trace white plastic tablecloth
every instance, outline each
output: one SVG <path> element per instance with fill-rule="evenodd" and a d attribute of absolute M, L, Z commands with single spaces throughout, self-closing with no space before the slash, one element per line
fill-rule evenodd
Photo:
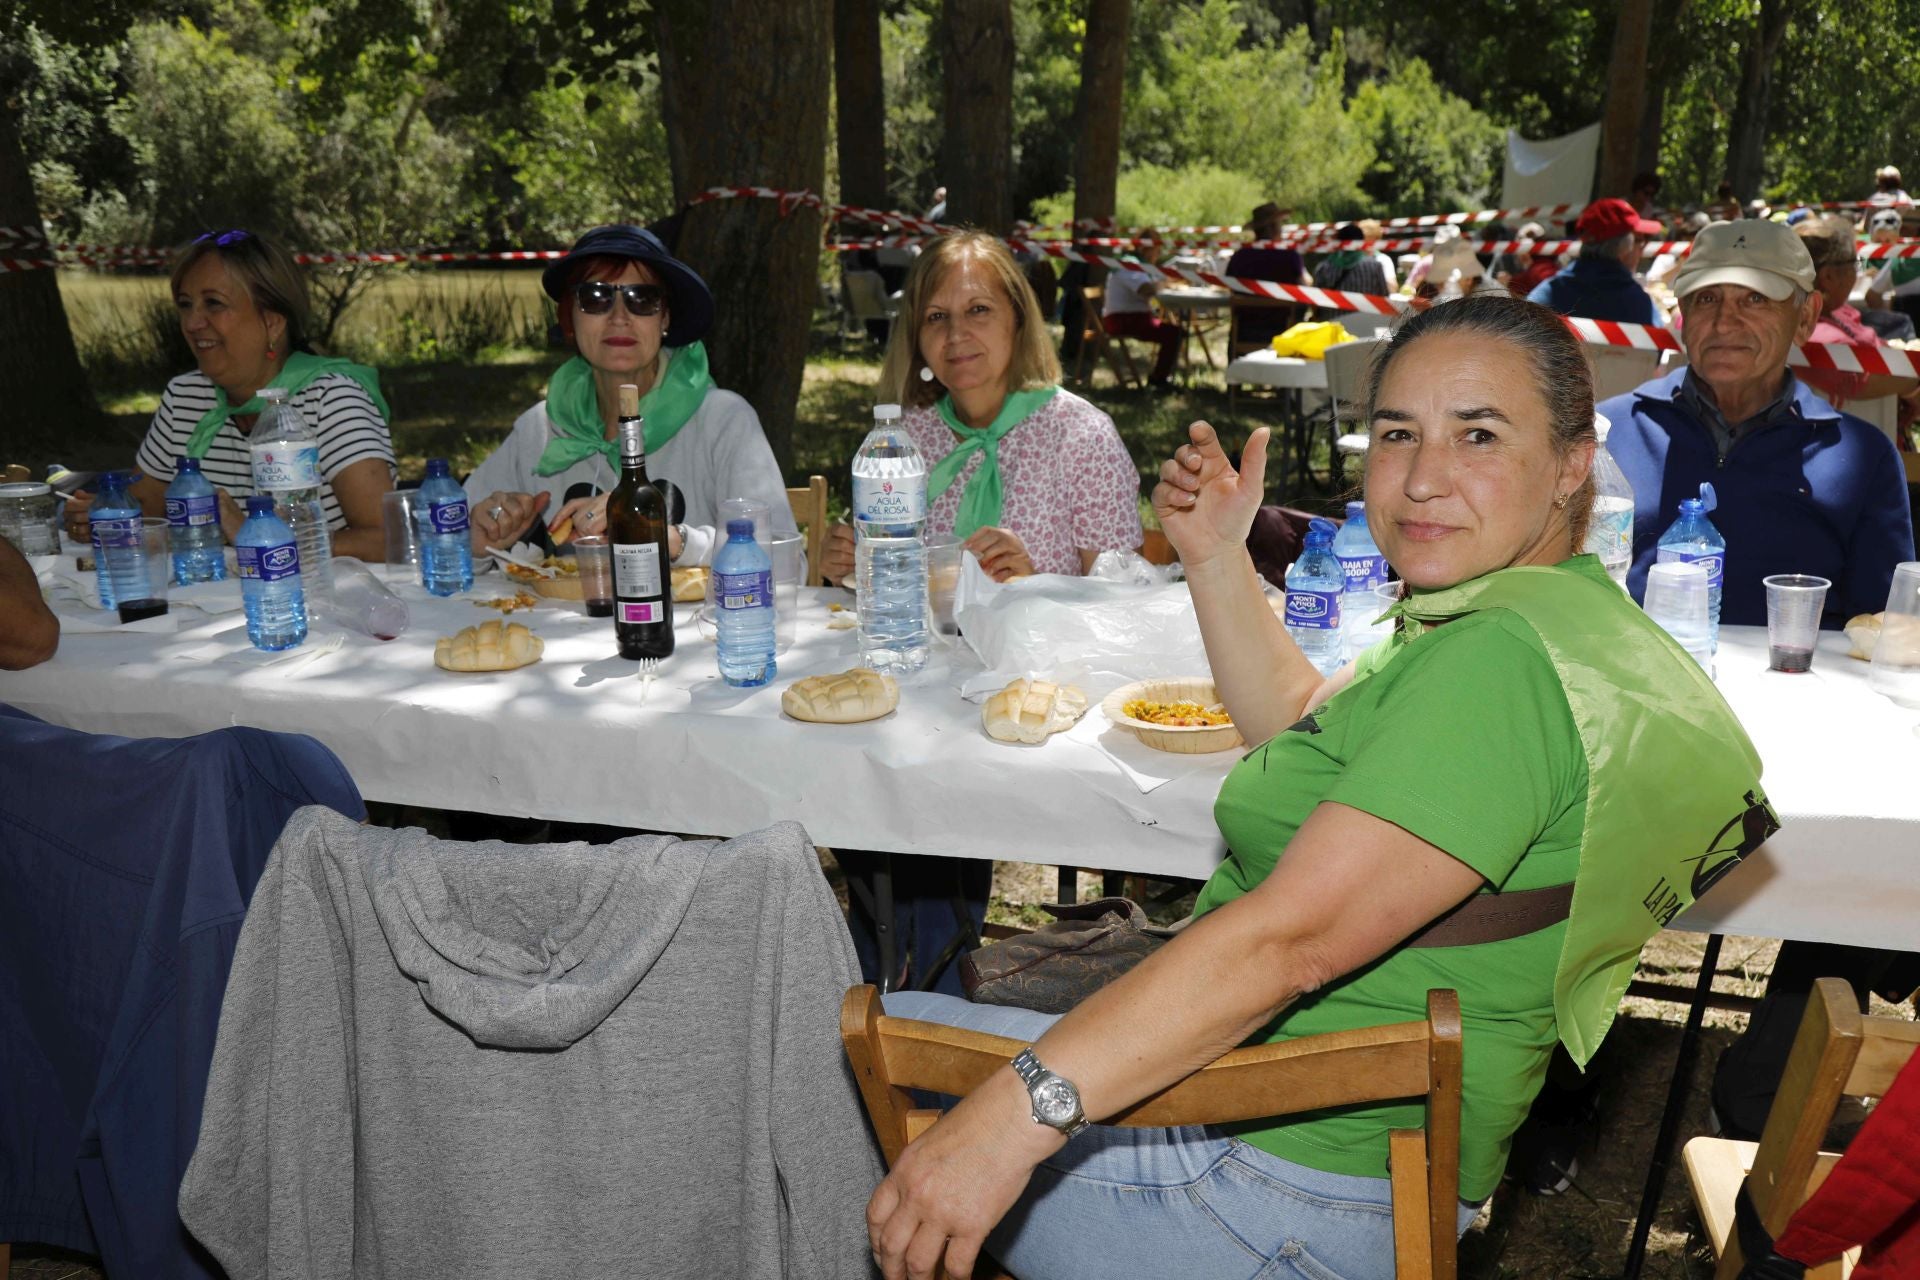
<path fill-rule="evenodd" d="M 1309 360 L 1298 357 L 1279 356 L 1269 349 L 1251 352 L 1232 361 L 1226 371 L 1226 382 L 1231 385 L 1245 384 L 1299 390 L 1325 390 L 1328 386 L 1325 360 Z"/>
<path fill-rule="evenodd" d="M 853 631 L 828 629 L 829 603 L 851 601 L 838 590 L 804 591 L 798 638 L 772 687 L 734 691 L 717 679 L 712 652 L 682 609 L 677 651 L 642 701 L 635 665 L 615 657 L 610 623 L 557 604 L 517 615 L 545 639 L 544 660 L 520 671 L 457 676 L 432 666 L 433 638 L 496 615 L 462 598 L 438 601 L 405 585 L 414 621 L 406 636 L 384 644 L 349 632 L 338 649 L 303 663 L 260 666 L 220 658 L 248 652 L 237 617 L 182 614 L 177 633 L 66 634 L 52 663 L 0 677 L 0 700 L 72 728 L 144 736 L 176 736 L 237 723 L 313 735 L 337 753 L 369 799 L 728 836 L 794 818 L 827 845 L 1205 877 L 1224 852 L 1210 809 L 1232 753 L 1164 770 L 1159 781 L 1122 768 L 1099 743 L 1126 754 L 1096 706 L 1076 729 L 1035 748 L 995 743 L 981 731 L 978 707 L 960 698 L 945 650 L 906 688 L 894 715 L 859 726 L 796 723 L 779 713 L 779 690 L 794 677 L 858 665 Z M 1716 678 L 1764 757 L 1766 788 L 1786 826 L 1672 927 L 1920 949 L 1920 713 L 1896 706 L 1868 688 L 1866 664 L 1845 657 L 1845 637 L 1825 635 L 1812 673 L 1791 676 L 1767 671 L 1764 630 L 1724 627 Z"/>

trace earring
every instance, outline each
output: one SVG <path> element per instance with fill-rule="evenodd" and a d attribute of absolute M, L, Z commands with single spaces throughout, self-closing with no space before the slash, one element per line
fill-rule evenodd
<path fill-rule="evenodd" d="M 933 381 L 935 376 L 930 367 L 923 365 L 919 374 L 921 381 L 929 383 Z"/>
<path fill-rule="evenodd" d="M 1556 496 L 1553 506 L 1557 509 L 1563 509 L 1568 505 L 1571 495 L 1561 494 Z"/>
<path fill-rule="evenodd" d="M 276 348 L 270 344 L 266 351 L 266 355 L 269 360 L 276 358 Z"/>

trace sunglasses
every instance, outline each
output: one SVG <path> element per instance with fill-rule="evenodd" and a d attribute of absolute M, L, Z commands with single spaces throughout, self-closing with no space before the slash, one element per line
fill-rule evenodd
<path fill-rule="evenodd" d="M 195 238 L 194 244 L 204 243 L 211 240 L 216 246 L 227 247 L 251 239 L 251 232 L 241 229 L 235 229 L 219 233 L 208 231 Z"/>
<path fill-rule="evenodd" d="M 652 316 L 660 313 L 665 303 L 665 292 L 660 286 L 651 284 L 617 284 L 589 281 L 576 285 L 574 292 L 577 308 L 583 314 L 597 316 L 609 314 L 613 307 L 616 294 L 621 298 L 627 313 L 636 316 Z"/>

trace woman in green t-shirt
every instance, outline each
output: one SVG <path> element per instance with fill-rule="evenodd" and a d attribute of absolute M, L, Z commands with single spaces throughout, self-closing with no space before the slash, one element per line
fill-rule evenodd
<path fill-rule="evenodd" d="M 1199 920 L 1146 962 L 1060 1019 L 912 993 L 887 997 L 887 1010 L 1034 1040 L 1030 1056 L 990 1078 L 905 1152 L 868 1207 L 874 1252 L 887 1276 L 968 1273 L 982 1244 L 1024 1280 L 1107 1275 L 1116 1256 L 1140 1274 L 1386 1278 L 1394 1272 L 1386 1132 L 1419 1123 L 1416 1106 L 1357 1107 L 1220 1130 L 1078 1129 L 1174 1083 L 1237 1045 L 1421 1017 L 1430 986 L 1459 991 L 1466 1031 L 1461 1187 L 1465 1201 L 1486 1197 L 1558 1039 L 1584 1064 L 1604 1032 L 1642 941 L 1765 834 L 1769 821 L 1753 752 L 1705 675 L 1578 548 L 1592 507 L 1592 386 L 1579 345 L 1553 312 L 1510 297 L 1488 295 L 1429 310 L 1399 330 L 1376 362 L 1369 391 L 1368 524 L 1408 589 L 1393 642 L 1323 679 L 1289 638 L 1264 598 L 1244 541 L 1262 498 L 1267 429 L 1254 431 L 1236 471 L 1210 426 L 1196 422 L 1153 493 L 1157 515 L 1185 565 L 1215 682 L 1252 750 L 1224 784 L 1215 815 L 1232 850 L 1200 895 Z M 1458 946 L 1415 936 L 1476 894 L 1553 888 L 1573 883 L 1571 916 L 1521 935 Z M 1686 787 L 1664 785 L 1686 765 Z"/>

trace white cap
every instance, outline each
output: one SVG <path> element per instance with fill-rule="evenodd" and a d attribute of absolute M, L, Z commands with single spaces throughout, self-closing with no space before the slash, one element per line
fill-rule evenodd
<path fill-rule="evenodd" d="M 267 387 L 256 390 L 256 396 L 269 401 L 285 400 L 287 395 L 286 389 L 279 387 Z"/>
<path fill-rule="evenodd" d="M 902 415 L 901 405 L 896 404 L 879 404 L 874 407 L 874 417 L 876 421 L 887 421 L 899 419 Z"/>
<path fill-rule="evenodd" d="M 1594 416 L 1594 425 L 1597 441 L 1602 447 L 1606 444 L 1610 431 L 1610 420 L 1603 415 L 1596 412 Z"/>

